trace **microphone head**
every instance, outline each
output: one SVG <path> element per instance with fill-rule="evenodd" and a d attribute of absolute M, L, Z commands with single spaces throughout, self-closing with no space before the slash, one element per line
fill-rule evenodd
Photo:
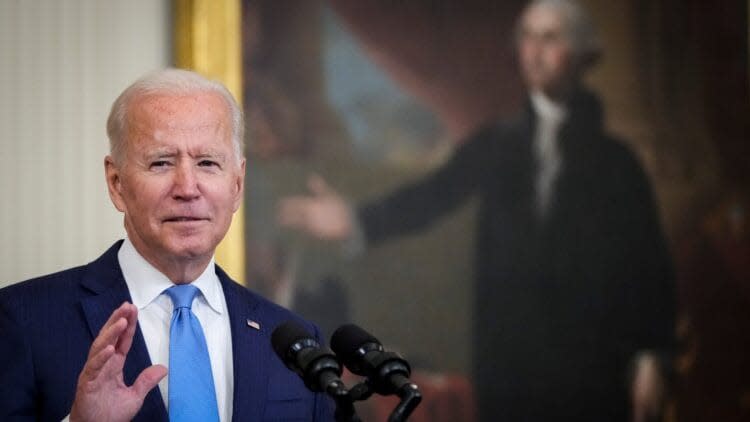
<path fill-rule="evenodd" d="M 373 350 L 383 351 L 382 345 L 379 340 L 355 324 L 345 324 L 338 328 L 333 334 L 331 338 L 331 348 L 342 361 L 346 367 L 354 373 L 360 375 L 366 375 L 367 369 L 363 367 L 364 362 L 363 358 L 366 353 Z"/>
<path fill-rule="evenodd" d="M 335 395 L 348 394 L 339 377 L 342 372 L 341 364 L 334 355 L 326 348 L 322 348 L 316 339 L 300 325 L 289 320 L 275 329 L 272 334 L 271 341 L 273 349 L 287 367 L 301 377 L 308 388 L 315 392 L 324 391 Z"/>
<path fill-rule="evenodd" d="M 287 321 L 275 329 L 272 334 L 271 339 L 272 346 L 277 355 L 281 358 L 284 363 L 288 365 L 293 364 L 294 358 L 296 354 L 303 346 L 312 347 L 320 347 L 316 340 L 300 325 L 292 321 Z"/>
<path fill-rule="evenodd" d="M 401 391 L 407 385 L 412 385 L 408 380 L 411 370 L 407 361 L 397 354 L 392 352 L 386 352 L 378 339 L 361 328 L 353 324 L 349 324 L 339 327 L 333 334 L 331 340 L 331 347 L 350 371 L 355 374 L 367 377 L 375 392 L 384 395 L 394 394 Z"/>

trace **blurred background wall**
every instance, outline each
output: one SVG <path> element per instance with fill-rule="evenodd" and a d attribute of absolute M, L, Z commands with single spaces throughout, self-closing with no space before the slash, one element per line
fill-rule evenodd
<path fill-rule="evenodd" d="M 168 0 L 101 1 L 97 0 L 42 0 L 38 1 L 0 0 L 0 234 L 0 286 L 34 276 L 85 263 L 97 257 L 115 239 L 123 237 L 122 218 L 109 201 L 103 176 L 103 158 L 108 150 L 105 123 L 112 101 L 122 89 L 146 71 L 165 66 L 171 62 L 170 9 Z"/>

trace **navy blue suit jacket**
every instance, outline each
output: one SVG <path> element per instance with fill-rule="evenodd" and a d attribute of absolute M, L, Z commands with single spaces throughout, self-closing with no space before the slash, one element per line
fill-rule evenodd
<path fill-rule="evenodd" d="M 125 301 L 132 301 L 116 256 L 121 240 L 92 263 L 0 289 L 0 420 L 30 420 L 59 421 L 69 414 L 75 394 L 78 376 L 86 360 L 91 343 L 112 312 Z M 322 395 L 310 392 L 298 376 L 285 367 L 273 351 L 270 338 L 275 327 L 288 320 L 296 320 L 308 328 L 316 337 L 320 337 L 317 328 L 289 311 L 262 298 L 236 283 L 217 267 L 217 274 L 224 290 L 231 327 L 234 374 L 233 421 L 251 420 L 255 421 L 278 420 L 320 421 L 333 420 L 331 401 Z M 152 364 L 139 326 L 124 366 L 125 382 L 130 385 L 141 371 Z M 168 421 L 168 416 L 157 385 L 148 395 L 134 421 Z M 247 320 L 258 322 L 260 330 L 249 326 Z"/>

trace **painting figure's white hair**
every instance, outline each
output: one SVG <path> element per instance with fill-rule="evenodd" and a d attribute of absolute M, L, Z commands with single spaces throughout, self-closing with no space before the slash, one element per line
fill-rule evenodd
<path fill-rule="evenodd" d="M 540 7 L 553 9 L 564 17 L 565 25 L 565 29 L 571 42 L 574 54 L 580 64 L 586 67 L 595 63 L 601 57 L 602 51 L 601 42 L 597 35 L 592 19 L 585 9 L 576 0 L 531 0 L 524 10 L 527 11 L 532 8 Z"/>

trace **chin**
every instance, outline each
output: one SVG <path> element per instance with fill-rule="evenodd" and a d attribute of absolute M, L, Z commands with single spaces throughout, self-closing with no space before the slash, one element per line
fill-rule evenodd
<path fill-rule="evenodd" d="M 211 242 L 209 242 L 202 240 L 196 240 L 194 241 L 182 239 L 183 240 L 176 241 L 170 244 L 167 249 L 173 256 L 184 259 L 191 259 L 204 257 L 213 255 L 216 245 Z"/>

